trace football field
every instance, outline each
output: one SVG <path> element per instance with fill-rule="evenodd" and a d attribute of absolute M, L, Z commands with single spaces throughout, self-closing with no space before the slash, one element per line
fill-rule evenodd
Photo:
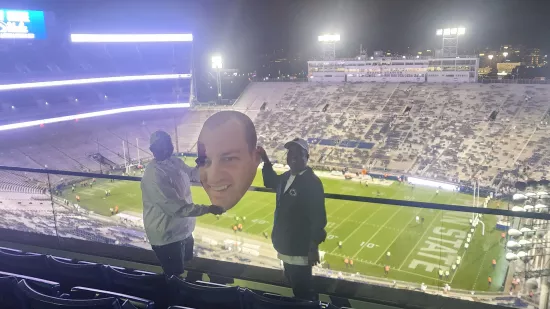
<path fill-rule="evenodd" d="M 482 220 L 485 224 L 485 235 L 482 237 L 482 228 L 479 224 L 471 237 L 468 250 L 465 246 L 470 228 L 471 213 L 444 211 L 349 201 L 326 199 L 327 220 L 327 238 L 320 248 L 325 254 L 325 268 L 329 265 L 331 269 L 413 283 L 416 288 L 422 282 L 429 285 L 441 286 L 448 282 L 453 289 L 484 291 L 499 291 L 503 283 L 508 263 L 504 258 L 504 245 L 501 241 L 501 231 L 495 229 L 496 217 L 485 215 Z M 472 195 L 443 191 L 437 194 L 435 189 L 396 183 L 389 185 L 371 184 L 367 187 L 354 181 L 322 178 L 325 192 L 354 195 L 386 198 L 472 206 Z M 245 217 L 242 233 L 262 237 L 263 233 L 271 233 L 275 203 L 275 194 L 262 192 L 248 192 L 238 205 L 218 218 L 212 215 L 206 215 L 198 218 L 198 225 L 231 231 L 236 222 L 235 217 Z M 81 197 L 80 205 L 103 215 L 111 215 L 108 208 L 119 206 L 119 211 L 142 212 L 141 193 L 138 182 L 100 180 L 91 188 L 77 186 L 74 195 L 68 187 L 63 196 L 74 202 L 76 193 Z M 194 203 L 210 204 L 208 198 L 202 187 L 192 187 Z M 261 172 L 259 170 L 252 186 L 263 186 Z M 454 273 L 450 267 L 456 262 L 458 256 L 462 259 Z M 344 263 L 345 257 L 354 261 L 353 269 Z M 449 276 L 438 277 L 438 270 L 449 271 Z M 425 219 L 422 223 L 416 223 L 416 215 Z M 384 274 L 385 265 L 390 266 L 389 274 Z M 105 190 L 111 190 L 111 196 L 105 197 Z M 492 285 L 488 284 L 488 276 L 492 277 Z M 491 265 L 493 258 L 497 260 L 496 266 Z M 343 244 L 341 248 L 337 245 L 340 240 Z M 270 244 L 269 239 L 263 239 Z"/>

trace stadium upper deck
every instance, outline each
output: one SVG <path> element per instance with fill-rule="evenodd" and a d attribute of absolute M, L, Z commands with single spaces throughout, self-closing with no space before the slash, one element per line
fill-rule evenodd
<path fill-rule="evenodd" d="M 178 103 L 190 103 L 192 93 L 192 45 L 191 41 L 174 42 L 78 42 L 35 41 L 30 44 L 13 44 L 4 46 L 0 51 L 0 124 L 42 119 L 128 107 Z"/>
<path fill-rule="evenodd" d="M 310 82 L 411 82 L 422 83 L 426 82 L 435 83 L 472 83 L 477 82 L 477 72 L 479 68 L 479 58 L 467 56 L 466 57 L 448 58 L 408 58 L 404 57 L 398 58 L 384 57 L 365 59 L 339 59 L 332 61 L 308 61 L 308 76 Z"/>
<path fill-rule="evenodd" d="M 547 85 L 505 85 L 455 84 L 451 85 L 366 83 L 362 84 L 260 83 L 250 85 L 233 108 L 246 112 L 255 121 L 259 135 L 259 142 L 274 156 L 281 160 L 284 152 L 283 141 L 296 136 L 307 138 L 311 144 L 311 165 L 337 168 L 368 168 L 428 177 L 452 182 L 467 181 L 477 175 L 485 186 L 497 186 L 501 180 L 510 178 L 517 170 L 522 177 L 537 179 L 548 175 L 548 166 L 550 162 L 549 89 Z M 178 116 L 161 111 L 157 113 L 143 112 L 120 117 L 111 116 L 74 123 L 61 124 L 40 129 L 30 128 L 23 133 L 29 138 L 1 147 L 0 160 L 9 165 L 35 167 L 47 164 L 58 169 L 79 170 L 98 170 L 98 162 L 89 155 L 99 153 L 117 164 L 123 164 L 122 141 L 126 141 L 128 157 L 146 159 L 148 135 L 156 129 L 165 129 L 177 140 L 179 152 L 193 151 L 202 123 L 216 110 L 192 109 Z M 68 156 L 74 160 L 57 160 Z M 493 111 L 496 116 L 494 120 L 489 119 Z"/>

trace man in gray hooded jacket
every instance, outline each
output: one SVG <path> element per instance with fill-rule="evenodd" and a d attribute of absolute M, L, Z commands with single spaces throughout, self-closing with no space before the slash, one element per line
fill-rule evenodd
<path fill-rule="evenodd" d="M 191 181 L 200 182 L 198 167 L 192 168 L 186 165 L 181 159 L 172 156 L 174 148 L 170 136 L 165 131 L 158 131 L 151 134 L 150 148 L 155 158 L 147 165 L 141 183 L 143 206 L 144 225 L 150 244 L 161 264 L 165 275 L 169 277 L 173 275 L 180 276 L 184 271 L 184 263 L 192 259 L 194 240 L 192 236 L 196 221 L 195 217 L 210 213 L 218 215 L 223 213 L 224 209 L 219 206 L 193 204 L 191 190 Z"/>

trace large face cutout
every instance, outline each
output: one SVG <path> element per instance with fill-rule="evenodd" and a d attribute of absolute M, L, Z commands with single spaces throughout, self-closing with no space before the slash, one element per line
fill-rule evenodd
<path fill-rule="evenodd" d="M 252 183 L 256 174 L 258 166 L 260 162 L 260 158 L 254 145 L 250 146 L 247 141 L 246 137 L 245 126 L 236 119 L 230 119 L 222 123 L 214 126 L 209 126 L 209 121 L 206 122 L 201 131 L 197 145 L 198 149 L 200 172 L 200 179 L 203 187 L 207 193 L 212 204 L 220 206 L 227 210 L 235 206 L 245 194 Z"/>

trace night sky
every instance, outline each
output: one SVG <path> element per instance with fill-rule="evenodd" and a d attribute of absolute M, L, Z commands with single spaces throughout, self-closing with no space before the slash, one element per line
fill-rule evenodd
<path fill-rule="evenodd" d="M 472 50 L 487 47 L 497 48 L 503 44 L 519 44 L 546 49 L 550 48 L 550 0 L 334 0 L 173 0 L 142 1 L 138 0 L 44 0 L 23 1 L 12 2 L 2 1 L 3 6 L 7 8 L 39 9 L 52 11 L 56 15 L 58 24 L 75 32 L 130 32 L 174 32 L 193 31 L 199 51 L 207 54 L 219 50 L 234 67 L 252 57 L 282 49 L 290 56 L 301 55 L 307 58 L 317 50 L 316 36 L 324 32 L 337 32 L 341 34 L 342 40 L 339 53 L 343 56 L 357 54 L 361 43 L 369 52 L 384 49 L 405 53 L 409 47 L 413 50 L 432 48 L 440 46 L 434 31 L 440 27 L 461 25 L 467 28 L 467 33 L 461 42 L 462 47 Z"/>

